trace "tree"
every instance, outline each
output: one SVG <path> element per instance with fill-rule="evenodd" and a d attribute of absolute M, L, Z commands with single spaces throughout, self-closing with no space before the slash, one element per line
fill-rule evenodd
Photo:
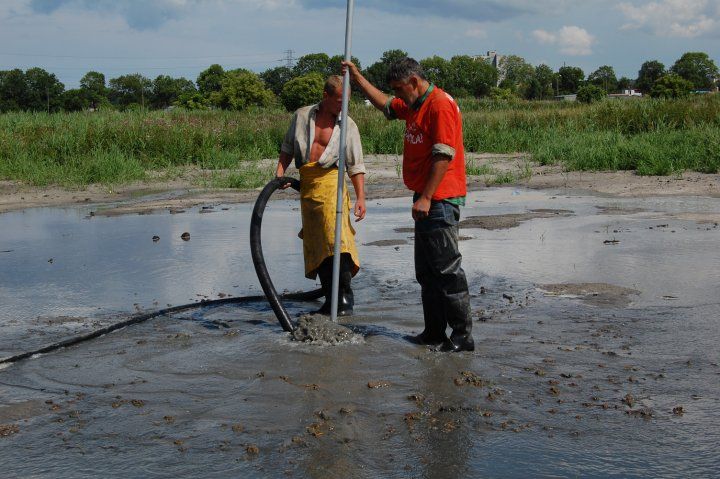
<path fill-rule="evenodd" d="M 584 103 L 591 103 L 602 100 L 607 97 L 607 91 L 603 88 L 599 86 L 593 84 L 589 84 L 583 86 L 578 89 L 577 96 L 577 101 Z"/>
<path fill-rule="evenodd" d="M 556 75 L 550 67 L 544 64 L 540 64 L 535 70 L 533 77 L 530 81 L 526 90 L 525 95 L 526 99 L 546 99 L 554 97 L 554 84 L 556 80 Z"/>
<path fill-rule="evenodd" d="M 498 75 L 501 81 L 500 86 L 503 88 L 509 88 L 516 92 L 524 93 L 531 79 L 534 75 L 535 69 L 532 65 L 526 62 L 525 59 L 516 55 L 509 55 L 502 58 L 498 66 Z"/>
<path fill-rule="evenodd" d="M 227 72 L 221 84 L 221 89 L 211 95 L 210 100 L 214 105 L 224 109 L 235 110 L 243 110 L 251 106 L 268 106 L 274 101 L 274 94 L 270 90 L 266 88 L 263 82 L 258 75 L 250 71 L 242 69 L 239 69 Z"/>
<path fill-rule="evenodd" d="M 432 57 L 424 59 L 419 62 L 422 67 L 428 81 L 435 84 L 444 89 L 447 89 L 451 80 L 450 69 L 450 62 L 443 58 L 437 55 Z"/>
<path fill-rule="evenodd" d="M 655 98 L 680 98 L 687 97 L 694 87 L 693 83 L 685 79 L 674 73 L 669 73 L 659 78 L 655 83 L 650 93 L 650 95 Z"/>
<path fill-rule="evenodd" d="M 225 72 L 222 66 L 218 64 L 213 64 L 205 70 L 200 73 L 196 81 L 199 92 L 206 97 L 209 97 L 212 93 L 217 92 L 221 89 L 221 84 L 225 76 Z"/>
<path fill-rule="evenodd" d="M 319 102 L 322 98 L 322 93 L 325 81 L 324 77 L 318 73 L 310 73 L 310 74 L 294 78 L 286 84 L 282 91 L 280 98 L 282 103 L 288 111 L 293 111 L 303 106 Z"/>
<path fill-rule="evenodd" d="M 472 96 L 480 97 L 488 95 L 491 88 L 496 86 L 497 82 L 497 70 L 491 65 L 481 60 L 478 60 L 466 55 L 452 57 L 450 61 L 450 81 L 447 88 L 450 93 L 455 96 L 460 97 L 471 95 Z"/>
<path fill-rule="evenodd" d="M 0 111 L 4 112 L 11 111 L 17 111 L 27 109 L 28 98 L 29 94 L 25 74 L 21 69 L 14 69 L 13 70 L 0 72 Z"/>
<path fill-rule="evenodd" d="M 280 95 L 285 84 L 293 78 L 293 70 L 286 66 L 279 66 L 266 70 L 260 74 L 260 78 L 265 82 L 266 87 L 270 89 L 275 95 Z"/>
<path fill-rule="evenodd" d="M 386 79 L 388 70 L 392 64 L 408 56 L 407 52 L 397 49 L 393 50 L 389 50 L 384 52 L 380 60 L 369 67 L 365 70 L 364 75 L 372 84 L 382 91 L 389 92 L 390 88 Z"/>
<path fill-rule="evenodd" d="M 293 70 L 293 75 L 296 77 L 306 75 L 310 73 L 317 73 L 324 77 L 328 76 L 330 72 L 329 63 L 330 65 L 330 59 L 328 55 L 324 53 L 311 53 L 303 56 L 299 58 Z"/>
<path fill-rule="evenodd" d="M 155 108 L 166 108 L 172 105 L 185 93 L 194 93 L 196 89 L 193 82 L 184 78 L 175 78 L 165 75 L 160 75 L 153 81 L 152 90 L 152 106 Z"/>
<path fill-rule="evenodd" d="M 627 77 L 623 76 L 618 80 L 617 89 L 620 91 L 631 89 L 633 85 L 633 81 Z"/>
<path fill-rule="evenodd" d="M 618 82 L 613 67 L 608 65 L 604 65 L 599 68 L 588 76 L 588 82 L 604 89 L 606 93 L 609 93 L 617 90 L 617 84 Z"/>
<path fill-rule="evenodd" d="M 691 82 L 694 88 L 700 90 L 713 88 L 718 74 L 718 69 L 714 62 L 706 53 L 700 52 L 689 52 L 684 54 L 677 60 L 670 70 L 681 77 Z"/>
<path fill-rule="evenodd" d="M 126 108 L 133 104 L 138 105 L 143 108 L 148 104 L 152 93 L 152 81 L 143 75 L 136 73 L 122 76 L 109 80 L 109 96 L 112 103 L 123 108 Z"/>
<path fill-rule="evenodd" d="M 563 66 L 558 71 L 558 87 L 561 94 L 572 94 L 577 92 L 579 88 L 583 83 L 585 77 L 583 70 L 578 67 Z"/>
<path fill-rule="evenodd" d="M 656 60 L 651 60 L 643 63 L 638 73 L 638 77 L 636 81 L 636 86 L 642 93 L 649 93 L 657 80 L 665 74 L 665 68 L 664 64 Z"/>
<path fill-rule="evenodd" d="M 29 68 L 25 73 L 25 77 L 28 93 L 26 108 L 33 111 L 42 111 L 51 112 L 58 111 L 62 106 L 62 94 L 64 91 L 64 85 L 58 80 L 56 76 L 41 68 Z"/>
<path fill-rule="evenodd" d="M 344 55 L 335 55 L 329 59 L 328 64 L 328 68 L 327 75 L 342 75 L 342 66 L 341 62 L 344 61 Z M 351 56 L 351 61 L 361 70 L 361 65 L 360 60 L 353 56 Z"/>
<path fill-rule="evenodd" d="M 71 112 L 78 111 L 83 111 L 89 107 L 89 102 L 85 94 L 82 89 L 71 89 L 65 91 L 62 96 L 62 106 L 63 110 Z"/>
<path fill-rule="evenodd" d="M 80 81 L 80 91 L 84 96 L 88 106 L 95 109 L 108 102 L 108 90 L 105 81 L 105 75 L 101 73 L 93 71 L 86 73 Z"/>

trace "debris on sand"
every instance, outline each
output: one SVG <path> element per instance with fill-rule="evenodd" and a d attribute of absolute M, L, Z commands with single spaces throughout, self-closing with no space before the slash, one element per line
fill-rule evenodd
<path fill-rule="evenodd" d="M 483 379 L 476 374 L 470 371 L 461 371 L 459 376 L 453 379 L 456 386 L 472 385 L 478 387 L 488 387 L 492 384 L 490 382 Z"/>
<path fill-rule="evenodd" d="M 184 241 L 189 241 L 190 239 L 190 234 L 189 232 L 185 232 L 181 234 L 181 239 Z"/>
<path fill-rule="evenodd" d="M 376 389 L 388 387 L 390 386 L 390 383 L 386 381 L 369 381 L 367 385 L 369 389 Z"/>
<path fill-rule="evenodd" d="M 5 437 L 10 436 L 19 432 L 19 428 L 17 425 L 13 424 L 0 424 L 0 437 Z"/>
<path fill-rule="evenodd" d="M 333 322 L 329 319 L 325 317 L 317 315 L 304 315 L 299 319 L 297 328 L 292 334 L 292 338 L 297 341 L 330 344 L 358 342 L 362 337 L 346 327 Z"/>

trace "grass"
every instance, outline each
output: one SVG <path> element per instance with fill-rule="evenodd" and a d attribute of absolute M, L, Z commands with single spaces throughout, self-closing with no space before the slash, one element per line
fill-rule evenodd
<path fill-rule="evenodd" d="M 276 158 L 291 115 L 279 109 L 254 109 L 243 112 L 208 111 L 60 113 L 9 113 L 0 115 L 0 179 L 16 180 L 35 185 L 81 186 L 93 183 L 116 185 L 158 176 L 158 172 L 172 173 L 189 166 L 216 172 L 203 179 L 207 187 L 251 188 L 263 184 L 273 173 L 257 166 L 262 158 Z M 720 168 L 720 95 L 707 95 L 683 100 L 659 100 L 605 101 L 590 105 L 560 102 L 495 102 L 487 100 L 464 99 L 459 102 L 463 113 L 466 151 L 496 153 L 528 153 L 534 161 L 543 164 L 562 164 L 566 170 L 633 170 L 642 175 L 671 175 L 687 170 L 716 174 Z M 362 134 L 366 154 L 402 154 L 403 122 L 386 122 L 380 112 L 354 103 L 350 111 Z M 468 173 L 494 176 L 494 183 L 511 182 L 530 174 L 528 162 L 518 165 L 518 172 L 506 173 L 493 171 L 491 166 L 468 164 Z"/>

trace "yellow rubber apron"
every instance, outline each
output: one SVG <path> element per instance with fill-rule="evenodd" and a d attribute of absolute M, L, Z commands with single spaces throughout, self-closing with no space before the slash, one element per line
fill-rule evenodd
<path fill-rule="evenodd" d="M 305 276 L 310 279 L 316 279 L 317 269 L 326 258 L 334 255 L 334 250 L 338 172 L 338 168 L 321 168 L 316 161 L 302 166 L 300 170 L 300 183 L 302 229 L 298 235 L 303 241 L 303 248 L 305 263 Z M 353 277 L 358 273 L 360 264 L 355 242 L 355 231 L 350 220 L 350 197 L 346 186 L 344 190 L 341 240 L 341 252 L 350 254 L 353 264 Z"/>

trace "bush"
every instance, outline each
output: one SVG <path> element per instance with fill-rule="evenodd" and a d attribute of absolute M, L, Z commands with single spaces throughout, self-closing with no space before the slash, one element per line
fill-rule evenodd
<path fill-rule="evenodd" d="M 319 102 L 322 98 L 322 94 L 325 80 L 321 74 L 317 73 L 311 73 L 293 79 L 286 83 L 280 95 L 281 101 L 284 107 L 289 111 L 293 111 L 301 107 Z"/>
<path fill-rule="evenodd" d="M 602 88 L 598 86 L 594 85 L 586 85 L 579 88 L 577 94 L 577 101 L 588 104 L 594 102 L 603 100 L 607 95 L 606 91 Z"/>
<path fill-rule="evenodd" d="M 212 103 L 220 108 L 239 111 L 244 110 L 251 106 L 269 106 L 273 103 L 274 95 L 270 90 L 266 88 L 264 83 L 255 73 L 245 70 L 238 70 L 227 72 L 221 82 L 221 86 L 220 90 L 211 94 L 210 97 Z"/>
<path fill-rule="evenodd" d="M 659 78 L 655 83 L 650 91 L 650 95 L 655 98 L 680 98 L 687 97 L 693 88 L 693 84 L 687 80 L 674 73 L 670 73 Z"/>
<path fill-rule="evenodd" d="M 497 101 L 512 101 L 518 99 L 518 98 L 514 91 L 510 88 L 491 87 L 489 95 L 490 99 Z"/>

